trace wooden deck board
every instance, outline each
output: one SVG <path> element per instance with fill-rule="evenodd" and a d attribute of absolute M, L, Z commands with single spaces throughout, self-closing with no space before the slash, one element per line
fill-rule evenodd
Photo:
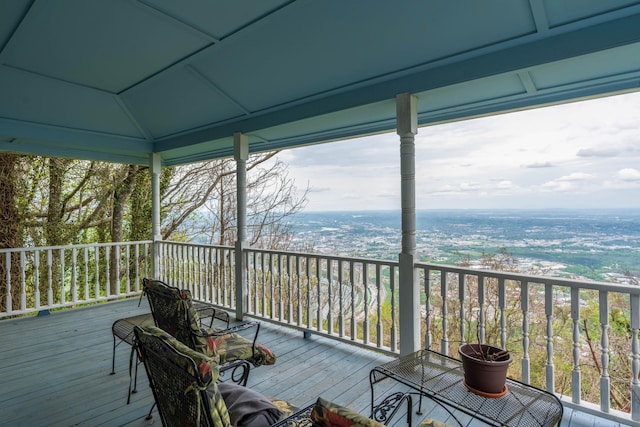
<path fill-rule="evenodd" d="M 144 370 L 141 364 L 138 379 L 138 393 L 132 395 L 130 405 L 126 404 L 129 381 L 129 364 L 130 346 L 123 344 L 116 348 L 116 375 L 110 375 L 113 340 L 110 326 L 115 320 L 147 312 L 146 301 L 138 308 L 138 298 L 58 312 L 43 316 L 0 321 L 0 376 L 2 383 L 0 398 L 0 425 L 17 426 L 118 426 L 141 427 L 149 425 L 145 417 L 154 402 Z M 390 356 L 314 335 L 303 339 L 303 332 L 262 322 L 259 339 L 279 356 L 276 365 L 252 368 L 248 386 L 260 392 L 287 400 L 300 407 L 313 403 L 319 395 L 369 416 L 370 408 L 369 372 L 375 366 L 390 360 Z M 427 415 L 456 425 L 446 411 L 428 399 L 423 399 L 423 416 L 413 416 L 414 423 Z M 566 413 L 563 425 L 586 425 L 593 417 Z M 398 389 L 398 385 L 391 380 L 376 384 L 376 397 Z M 394 420 L 393 426 L 406 426 L 404 407 Z M 462 417 L 463 423 L 477 425 Z M 418 404 L 417 397 L 414 401 L 414 412 Z M 156 414 L 156 426 L 160 422 Z"/>

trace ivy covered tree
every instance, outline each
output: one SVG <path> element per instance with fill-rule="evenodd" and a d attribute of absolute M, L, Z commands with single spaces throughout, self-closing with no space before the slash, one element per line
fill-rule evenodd
<path fill-rule="evenodd" d="M 2 199 L 0 215 L 4 223 L 0 230 L 0 248 L 19 248 L 25 246 L 55 246 L 84 243 L 150 240 L 152 231 L 152 206 L 150 173 L 147 166 L 31 156 L 0 153 L 0 192 Z M 230 244 L 236 239 L 235 161 L 224 159 L 171 168 L 163 168 L 160 182 L 162 238 L 183 241 L 197 238 L 213 244 Z M 248 163 L 249 226 L 252 244 L 267 244 L 269 248 L 287 244 L 290 234 L 283 222 L 285 218 L 301 209 L 306 202 L 306 191 L 299 197 L 294 182 L 287 178 L 286 165 L 274 158 L 276 152 L 250 156 Z M 52 251 L 52 272 L 44 269 L 38 274 L 49 275 L 54 293 L 62 287 L 60 251 Z M 117 250 L 114 246 L 109 255 L 109 279 L 112 295 L 120 285 Z M 6 282 L 6 265 L 0 264 L 4 269 L 0 281 L 0 304 L 6 305 L 8 289 L 12 289 L 12 301 L 19 302 L 18 287 Z M 11 276 L 16 281 L 20 276 L 20 263 L 17 257 L 11 260 Z M 41 287 L 48 281 L 42 276 Z"/>
<path fill-rule="evenodd" d="M 20 206 L 25 206 L 19 204 L 21 185 L 21 171 L 20 166 L 23 160 L 20 156 L 9 153 L 0 153 L 0 247 L 5 248 L 22 247 L 24 243 L 23 235 L 20 231 L 23 226 L 23 218 L 20 212 Z M 18 254 L 13 253 L 11 261 L 11 267 L 7 266 L 5 256 L 0 257 L 0 310 L 6 310 L 8 301 L 11 301 L 12 306 L 17 306 L 20 298 L 19 287 L 7 283 L 7 269 L 11 268 L 10 277 L 19 277 L 19 263 Z"/>

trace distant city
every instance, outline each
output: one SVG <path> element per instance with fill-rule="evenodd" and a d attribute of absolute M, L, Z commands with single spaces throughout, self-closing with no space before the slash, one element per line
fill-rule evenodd
<path fill-rule="evenodd" d="M 612 210 L 558 210 L 426 210 L 417 212 L 417 252 L 421 261 L 445 264 L 459 264 L 466 259 L 473 266 L 483 254 L 496 254 L 503 249 L 515 258 L 522 273 L 534 272 L 544 275 L 632 284 L 637 284 L 640 277 L 640 211 L 628 209 Z M 337 211 L 333 212 L 305 212 L 297 214 L 290 222 L 294 232 L 293 250 L 310 250 L 317 253 L 388 260 L 396 260 L 401 248 L 401 216 L 399 211 L 365 211 L 353 212 Z"/>

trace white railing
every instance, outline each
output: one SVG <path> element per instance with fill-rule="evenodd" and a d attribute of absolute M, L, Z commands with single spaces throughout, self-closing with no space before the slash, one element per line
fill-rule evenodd
<path fill-rule="evenodd" d="M 510 368 L 510 376 L 560 395 L 565 406 L 627 424 L 640 425 L 640 286 L 562 279 L 421 263 L 415 266 L 421 292 L 423 345 L 454 356 L 460 343 L 479 340 L 509 348 L 516 361 Z M 391 354 L 399 352 L 398 262 L 293 252 L 247 249 L 244 254 L 247 311 L 250 316 Z M 141 278 L 152 274 L 153 242 L 135 242 L 0 250 L 0 318 L 140 294 Z M 231 247 L 156 241 L 155 248 L 157 277 L 173 285 L 190 289 L 195 298 L 234 310 L 235 306 L 235 250 Z"/>
<path fill-rule="evenodd" d="M 432 264 L 418 264 L 418 268 L 424 297 L 425 345 L 446 354 L 455 355 L 460 342 L 479 341 L 508 348 L 518 362 L 510 366 L 510 376 L 560 395 L 566 406 L 624 423 L 637 425 L 640 418 L 640 345 L 638 336 L 640 329 L 640 286 L 573 280 L 489 271 L 485 271 Z M 598 396 L 595 402 L 583 401 L 583 395 Z"/>
<path fill-rule="evenodd" d="M 291 326 L 299 329 L 349 341 L 356 344 L 397 353 L 399 342 L 397 316 L 397 298 L 398 268 L 397 263 L 386 261 L 267 250 L 249 249 L 245 255 L 249 292 L 249 313 L 267 320 Z"/>
<path fill-rule="evenodd" d="M 396 309 L 398 264 L 392 262 L 266 250 L 249 249 L 245 251 L 245 268 L 248 292 L 247 297 L 247 314 L 309 332 L 317 333 L 390 352 L 397 353 L 399 342 Z M 190 290 L 195 299 L 209 302 L 230 309 L 235 309 L 235 251 L 233 247 L 166 242 L 162 242 L 157 247 L 159 272 L 158 278 L 174 286 Z"/>
<path fill-rule="evenodd" d="M 566 406 L 626 424 L 638 424 L 640 401 L 640 345 L 638 336 L 640 328 L 640 287 L 625 285 L 535 276 L 422 263 L 416 266 L 421 288 L 423 345 L 454 356 L 461 342 L 480 340 L 507 347 L 518 361 L 510 367 L 510 376 L 559 394 Z M 398 302 L 398 262 L 281 251 L 248 249 L 244 253 L 248 314 L 272 322 L 397 355 L 399 349 Z M 173 284 L 189 288 L 203 299 L 231 309 L 235 308 L 234 251 L 232 247 L 209 247 L 198 245 L 166 244 L 162 263 L 176 280 Z M 584 401 L 584 395 L 596 395 L 595 402 Z M 617 315 L 615 326 L 609 319 Z"/>
<path fill-rule="evenodd" d="M 134 242 L 42 247 L 11 249 L 0 249 L 0 318 L 37 312 L 43 312 L 53 309 L 108 300 L 139 293 L 141 278 L 149 273 L 152 259 L 152 242 L 148 241 Z"/>
<path fill-rule="evenodd" d="M 183 289 L 189 289 L 195 299 L 212 303 L 219 306 L 231 309 L 235 309 L 235 251 L 233 247 L 204 245 L 163 241 L 158 243 L 156 248 L 159 271 L 156 278 Z"/>

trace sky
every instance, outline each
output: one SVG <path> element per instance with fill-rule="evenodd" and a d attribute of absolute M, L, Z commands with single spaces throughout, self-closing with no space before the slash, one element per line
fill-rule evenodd
<path fill-rule="evenodd" d="M 416 137 L 416 209 L 616 208 L 640 208 L 640 92 L 580 102 L 420 128 Z M 400 210 L 400 142 L 395 132 L 287 150 L 280 153 L 278 158 L 288 164 L 289 175 L 300 190 L 309 187 L 308 203 L 304 211 L 370 210 Z"/>

